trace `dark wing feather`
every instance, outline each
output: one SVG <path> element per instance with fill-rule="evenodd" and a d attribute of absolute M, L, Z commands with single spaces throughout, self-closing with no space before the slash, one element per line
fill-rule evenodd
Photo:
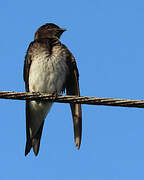
<path fill-rule="evenodd" d="M 31 57 L 29 53 L 29 52 L 31 45 L 30 43 L 29 49 L 28 47 L 27 53 L 25 57 L 24 65 L 23 74 L 23 78 L 25 82 L 25 86 L 26 92 L 29 92 L 29 74 L 31 63 Z M 30 151 L 32 147 L 32 141 L 30 137 L 29 124 L 30 126 L 30 112 L 29 105 L 29 101 L 26 101 L 26 136 L 27 140 L 25 150 L 25 155 L 27 155 Z"/>
<path fill-rule="evenodd" d="M 27 100 L 26 103 L 26 140 L 27 138 L 26 142 L 25 151 L 25 156 L 29 153 L 32 147 L 33 147 L 33 152 L 34 150 L 35 155 L 37 155 L 39 151 L 40 141 L 43 127 L 44 121 L 41 125 L 38 131 L 34 137 L 31 137 L 30 132 L 31 116 L 31 110 L 29 104 L 30 106 L 30 101 Z M 35 42 L 32 42 L 29 47 L 27 51 L 27 52 L 24 63 L 23 77 L 25 82 L 25 86 L 26 92 L 29 92 L 29 76 L 30 68 L 32 61 L 31 55 L 32 51 L 32 47 Z"/>
<path fill-rule="evenodd" d="M 69 68 L 69 72 L 70 71 L 68 79 L 67 78 L 66 89 L 67 95 L 75 95 L 80 96 L 79 81 L 79 75 L 77 67 L 76 62 L 72 54 L 69 52 L 70 55 L 69 56 L 67 59 L 67 64 Z M 77 104 L 71 103 L 70 105 L 72 113 L 73 118 L 74 132 L 75 143 L 77 148 L 79 149 L 80 147 L 81 142 L 82 128 L 82 119 L 81 104 Z"/>
<path fill-rule="evenodd" d="M 23 78 L 25 82 L 25 86 L 26 92 L 29 92 L 29 80 L 28 82 L 29 78 L 29 72 L 31 64 L 31 57 L 28 52 L 29 52 L 30 46 L 29 47 L 27 53 L 25 57 L 24 65 L 23 74 Z"/>

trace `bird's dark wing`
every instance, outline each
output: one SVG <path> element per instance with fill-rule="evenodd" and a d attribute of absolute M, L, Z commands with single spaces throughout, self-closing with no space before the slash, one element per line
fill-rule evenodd
<path fill-rule="evenodd" d="M 23 74 L 23 78 L 25 82 L 25 86 L 26 92 L 29 92 L 29 73 L 32 60 L 31 62 L 31 56 L 29 52 L 29 49 L 30 51 L 32 45 L 30 43 L 30 45 L 26 54 L 24 64 Z M 29 128 L 30 122 L 30 116 L 29 105 L 29 101 L 26 101 L 26 136 L 27 140 L 25 150 L 25 154 L 26 156 L 29 152 L 32 146 L 32 141 L 30 137 L 30 132 Z"/>
<path fill-rule="evenodd" d="M 80 96 L 79 81 L 79 75 L 75 59 L 71 53 L 69 51 L 69 55 L 67 59 L 67 64 L 69 68 L 69 75 L 66 84 L 66 89 L 67 95 L 75 95 Z M 81 142 L 82 128 L 82 119 L 81 104 L 77 104 L 71 103 L 70 105 L 72 113 L 73 120 L 74 132 L 75 143 L 77 148 L 79 149 L 80 147 Z"/>
<path fill-rule="evenodd" d="M 33 150 L 36 156 L 38 154 L 39 150 L 41 136 L 44 122 L 43 121 L 39 128 L 39 129 L 36 134 L 35 134 L 33 138 L 30 132 L 31 130 L 30 126 L 31 128 L 32 121 L 34 121 L 33 116 L 32 118 L 31 111 L 30 102 L 28 99 L 26 102 L 26 140 L 27 138 L 26 142 L 25 151 L 25 156 L 29 153 L 32 147 L 33 147 Z M 36 42 L 32 42 L 29 46 L 29 47 L 26 54 L 24 64 L 23 77 L 25 82 L 25 86 L 26 92 L 29 92 L 29 74 L 32 61 L 33 46 L 36 46 Z"/>
<path fill-rule="evenodd" d="M 31 64 L 31 57 L 29 53 L 30 45 L 27 52 L 27 53 L 25 57 L 24 65 L 23 72 L 23 78 L 25 82 L 25 86 L 26 92 L 29 92 L 29 72 Z"/>

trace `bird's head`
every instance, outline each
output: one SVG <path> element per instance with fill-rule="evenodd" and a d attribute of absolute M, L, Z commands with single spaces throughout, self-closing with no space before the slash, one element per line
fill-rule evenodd
<path fill-rule="evenodd" d="M 52 23 L 48 23 L 44 25 L 39 28 L 36 32 L 34 37 L 35 41 L 36 39 L 45 38 L 57 38 L 59 39 L 63 32 L 67 30 L 62 28 L 61 28 L 58 26 Z"/>

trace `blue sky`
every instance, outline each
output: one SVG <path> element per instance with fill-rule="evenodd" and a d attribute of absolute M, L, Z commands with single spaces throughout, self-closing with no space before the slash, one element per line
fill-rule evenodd
<path fill-rule="evenodd" d="M 63 34 L 61 40 L 72 52 L 77 60 L 80 76 L 81 95 L 86 96 L 139 99 L 144 99 L 144 81 L 143 83 L 144 72 L 144 1 L 140 0 L 123 0 L 119 1 L 111 0 L 86 0 L 82 1 L 52 0 L 30 1 L 6 0 L 1 2 L 0 9 L 0 20 L 1 25 L 0 32 L 0 47 L 1 51 L 0 56 L 0 90 L 11 91 L 24 91 L 23 72 L 24 57 L 29 44 L 33 39 L 34 33 L 38 27 L 48 22 L 52 22 L 69 30 Z M 34 178 L 36 180 L 43 179 L 82 180 L 128 180 L 144 179 L 144 109 L 96 106 L 83 105 L 83 131 L 82 144 L 79 152 L 75 147 L 73 139 L 73 131 L 72 120 L 69 105 L 55 103 L 47 117 L 44 128 L 39 155 L 35 157 L 32 151 L 27 157 L 24 156 L 25 138 L 25 101 L 0 100 L 0 114 L 1 118 L 0 135 L 1 148 L 0 149 L 0 179 L 20 179 L 22 180 Z"/>

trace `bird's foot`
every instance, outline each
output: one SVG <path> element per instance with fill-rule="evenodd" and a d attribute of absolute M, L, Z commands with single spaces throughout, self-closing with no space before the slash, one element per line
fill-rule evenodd
<path fill-rule="evenodd" d="M 53 99 L 55 100 L 58 96 L 59 95 L 58 92 L 54 92 L 53 94 L 52 92 Z"/>

